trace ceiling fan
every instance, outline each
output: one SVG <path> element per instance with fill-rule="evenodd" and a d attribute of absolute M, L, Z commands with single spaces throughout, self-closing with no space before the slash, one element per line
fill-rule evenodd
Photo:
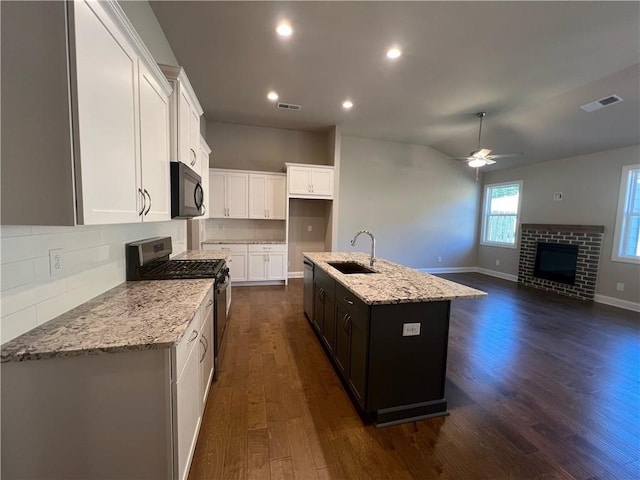
<path fill-rule="evenodd" d="M 481 148 L 481 136 L 483 119 L 486 115 L 486 112 L 478 112 L 476 115 L 480 120 L 478 139 L 478 145 L 476 150 L 471 152 L 468 157 L 452 157 L 452 158 L 465 161 L 470 167 L 478 169 L 477 168 L 496 163 L 494 159 L 522 156 L 522 153 L 500 154 L 491 154 L 492 150 L 484 148 Z"/>

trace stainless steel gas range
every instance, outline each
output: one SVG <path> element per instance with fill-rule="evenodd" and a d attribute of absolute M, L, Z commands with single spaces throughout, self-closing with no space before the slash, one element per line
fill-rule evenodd
<path fill-rule="evenodd" d="M 227 321 L 227 293 L 230 286 L 229 269 L 226 264 L 225 260 L 213 259 L 184 259 L 178 260 L 169 258 L 172 251 L 171 237 L 156 237 L 137 241 L 126 244 L 126 277 L 128 281 L 153 280 L 198 279 L 210 278 L 214 280 L 214 306 L 213 310 L 214 318 L 214 380 L 218 375 L 218 360 Z"/>

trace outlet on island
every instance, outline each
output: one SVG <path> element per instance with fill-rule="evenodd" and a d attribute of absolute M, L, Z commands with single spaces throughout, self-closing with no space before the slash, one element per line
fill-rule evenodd
<path fill-rule="evenodd" d="M 404 323 L 403 326 L 403 336 L 416 336 L 420 335 L 420 323 Z"/>

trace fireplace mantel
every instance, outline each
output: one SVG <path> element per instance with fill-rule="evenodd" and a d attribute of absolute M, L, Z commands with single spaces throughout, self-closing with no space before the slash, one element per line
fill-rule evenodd
<path fill-rule="evenodd" d="M 553 224 L 522 224 L 522 230 L 544 230 L 558 232 L 568 232 L 585 233 L 589 232 L 596 233 L 604 233 L 604 226 L 598 225 L 575 225 Z"/>

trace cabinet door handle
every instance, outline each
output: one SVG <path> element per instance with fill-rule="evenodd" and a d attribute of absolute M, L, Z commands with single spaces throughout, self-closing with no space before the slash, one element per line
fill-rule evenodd
<path fill-rule="evenodd" d="M 194 341 L 198 336 L 198 332 L 197 330 L 193 330 L 192 335 L 188 340 L 187 343 L 190 343 Z"/>
<path fill-rule="evenodd" d="M 268 208 L 267 211 L 267 218 L 270 218 L 270 212 Z"/>
<path fill-rule="evenodd" d="M 212 305 L 213 303 L 213 299 L 211 298 L 205 307 L 205 308 Z"/>
<path fill-rule="evenodd" d="M 147 208 L 145 212 L 144 213 L 145 217 L 148 214 L 151 208 L 152 202 L 150 194 L 147 190 L 148 189 L 144 189 L 144 194 L 146 194 L 147 195 L 149 199 L 149 203 Z"/>
<path fill-rule="evenodd" d="M 322 302 L 324 302 L 324 289 L 321 287 L 319 291 L 319 297 Z"/>
<path fill-rule="evenodd" d="M 190 152 L 191 151 L 193 155 L 193 159 L 191 163 L 189 164 L 192 166 L 194 166 L 196 162 L 197 158 L 196 153 L 193 149 L 194 148 L 190 148 Z"/>
<path fill-rule="evenodd" d="M 139 216 L 142 216 L 146 207 L 146 198 L 141 188 L 138 188 L 138 191 L 142 197 L 143 201 L 142 209 L 139 212 Z"/>
<path fill-rule="evenodd" d="M 344 330 L 344 331 L 348 333 L 348 328 L 347 324 L 350 317 L 348 313 L 346 313 L 343 318 L 342 322 L 342 326 Z"/>
<path fill-rule="evenodd" d="M 344 297 L 344 300 L 347 304 L 352 305 L 355 303 L 347 297 Z"/>
<path fill-rule="evenodd" d="M 204 351 L 202 353 L 199 363 L 202 363 L 206 355 L 206 345 L 204 341 L 203 340 L 204 337 L 201 337 L 200 340 L 200 344 L 204 347 Z"/>
<path fill-rule="evenodd" d="M 203 211 L 203 215 L 207 215 L 206 214 L 207 209 L 206 211 L 206 205 L 204 204 L 202 205 Z"/>

